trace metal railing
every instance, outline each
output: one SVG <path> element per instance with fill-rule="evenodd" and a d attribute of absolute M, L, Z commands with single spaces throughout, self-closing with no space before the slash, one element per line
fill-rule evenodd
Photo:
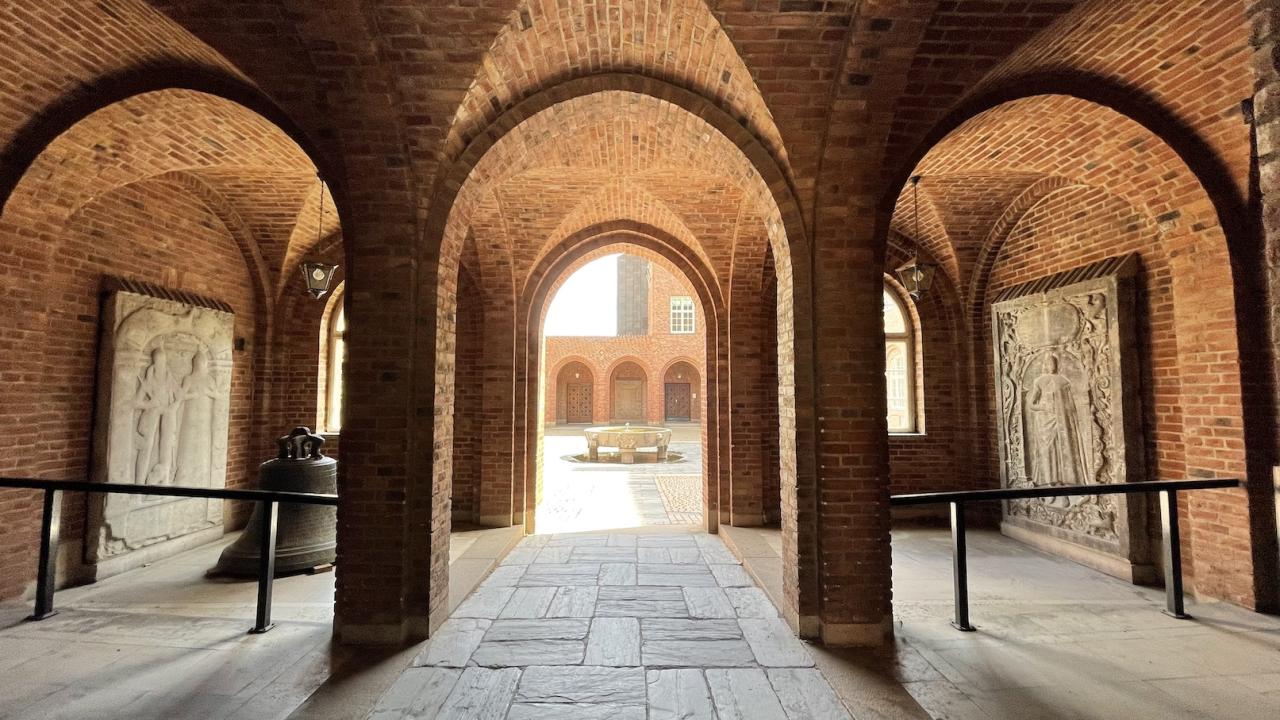
<path fill-rule="evenodd" d="M 290 503 L 337 506 L 338 495 L 240 489 L 224 489 L 181 486 L 135 485 L 23 478 L 0 478 L 0 488 L 32 489 L 44 491 L 37 587 L 34 611 L 29 620 L 42 620 L 56 614 L 53 603 L 55 587 L 57 552 L 60 532 L 61 498 L 63 492 L 142 495 L 252 501 L 261 503 L 260 547 L 256 618 L 251 633 L 264 633 L 271 629 L 272 582 L 274 578 L 279 503 Z"/>
<path fill-rule="evenodd" d="M 1191 618 L 1185 613 L 1181 563 L 1180 534 L 1178 523 L 1177 492 L 1184 491 L 1239 487 L 1239 479 L 1214 478 L 1127 483 L 1059 486 L 909 494 L 892 496 L 889 503 L 894 506 L 912 506 L 950 503 L 953 558 L 953 571 L 955 606 L 955 619 L 951 624 L 960 631 L 975 631 L 969 620 L 965 514 L 965 503 L 1016 499 L 1116 494 L 1159 493 L 1163 544 L 1166 605 L 1165 613 L 1179 619 Z"/>

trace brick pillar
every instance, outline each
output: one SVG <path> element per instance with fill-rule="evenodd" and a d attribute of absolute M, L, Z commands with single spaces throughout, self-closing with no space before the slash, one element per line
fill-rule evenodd
<path fill-rule="evenodd" d="M 484 377 L 482 423 L 482 467 L 479 520 L 482 525 L 492 527 L 505 527 L 512 525 L 513 509 L 513 481 L 515 438 L 515 344 L 514 310 L 510 303 L 497 302 L 490 296 L 485 314 L 483 373 Z"/>
<path fill-rule="evenodd" d="M 753 288 L 735 293 L 730 308 L 730 402 L 729 417 L 731 441 L 729 479 L 729 524 L 736 526 L 758 526 L 764 524 L 762 482 L 761 449 L 765 443 L 764 430 L 766 390 L 763 386 L 762 345 L 763 328 L 758 288 Z"/>
<path fill-rule="evenodd" d="M 1252 502 L 1255 572 L 1258 579 L 1256 603 L 1258 609 L 1276 612 L 1280 605 L 1280 513 L 1275 492 L 1267 491 L 1280 486 L 1280 471 L 1276 467 L 1276 448 L 1280 447 L 1280 425 L 1275 416 L 1280 402 L 1280 352 L 1276 345 L 1280 336 L 1280 0 L 1260 0 L 1250 5 L 1255 81 L 1252 103 L 1254 130 L 1254 166 L 1251 179 L 1250 208 L 1259 226 L 1254 232 L 1261 235 L 1260 261 L 1265 265 L 1266 324 L 1271 365 L 1267 373 L 1269 406 L 1265 408 L 1271 419 L 1266 438 L 1255 438 L 1251 422 L 1246 424 L 1246 444 L 1250 448 L 1249 477 L 1258 488 L 1250 492 Z M 1246 365 L 1242 370 L 1246 400 L 1262 395 Z M 1269 457 L 1260 458 L 1259 446 L 1270 446 Z M 1242 326 L 1248 327 L 1244 319 L 1237 319 Z"/>
<path fill-rule="evenodd" d="M 409 633 L 411 610 L 426 615 L 427 595 L 435 576 L 421 573 L 416 599 L 420 607 L 411 609 L 405 586 L 406 577 L 412 574 L 405 550 L 420 543 L 405 542 L 416 531 L 430 539 L 432 512 L 428 477 L 425 503 L 420 493 L 411 495 L 412 420 L 414 413 L 414 381 L 415 339 L 412 325 L 404 321 L 417 315 L 413 250 L 415 219 L 409 198 L 383 197 L 390 194 L 373 191 L 352 199 L 350 214 L 343 218 L 348 241 L 346 303 L 348 322 L 342 461 L 339 466 L 338 559 L 335 628 L 342 641 L 360 643 L 401 643 Z M 409 513 L 418 514 L 410 524 Z"/>
<path fill-rule="evenodd" d="M 822 244 L 816 266 L 814 316 L 818 464 L 816 490 L 816 530 L 819 543 L 818 556 L 819 620 L 823 642 L 839 645 L 881 644 L 891 631 L 887 421 L 882 314 L 882 260 L 868 242 L 833 238 Z"/>
<path fill-rule="evenodd" d="M 530 360 L 523 351 L 528 345 L 526 324 L 517 319 L 513 344 L 514 356 L 513 420 L 512 435 L 514 439 L 511 490 L 511 524 L 522 525 L 526 524 L 525 497 L 528 468 L 533 459 L 533 449 L 528 432 L 529 416 L 526 410 L 531 404 L 534 412 L 538 413 L 538 398 L 530 398 L 529 392 L 537 392 L 537 380 L 529 381 Z M 533 418 L 536 425 L 543 415 L 538 414 Z"/>
<path fill-rule="evenodd" d="M 731 524 L 730 503 L 731 492 L 729 447 L 731 443 L 730 432 L 730 350 L 728 317 L 718 316 L 714 328 L 714 350 L 709 346 L 706 367 L 709 379 L 714 377 L 714 384 L 708 381 L 708 395 L 707 414 L 702 423 L 705 429 L 704 450 L 704 472 L 706 491 L 716 493 L 714 524 L 710 522 L 713 518 L 707 517 L 709 531 L 715 531 L 719 524 Z"/>

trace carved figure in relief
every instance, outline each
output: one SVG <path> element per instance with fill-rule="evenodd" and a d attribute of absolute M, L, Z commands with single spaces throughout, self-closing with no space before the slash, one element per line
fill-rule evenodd
<path fill-rule="evenodd" d="M 1082 484 L 1087 482 L 1086 464 L 1077 405 L 1071 381 L 1059 372 L 1059 357 L 1051 354 L 1046 359 L 1045 373 L 1034 380 L 1028 394 L 1027 406 L 1031 416 L 1029 425 L 1032 433 L 1032 481 L 1037 486 L 1049 486 Z M 1070 498 L 1055 498 L 1052 504 L 1062 507 L 1070 506 Z"/>
<path fill-rule="evenodd" d="M 169 368 L 167 353 L 163 347 L 156 347 L 151 353 L 151 362 L 143 371 L 133 397 L 134 408 L 139 412 L 136 426 L 137 446 L 134 482 L 138 484 L 168 484 L 172 475 L 171 469 L 175 459 L 181 403 L 180 388 Z"/>
<path fill-rule="evenodd" d="M 213 429 L 215 402 L 221 391 L 219 384 L 209 369 L 208 358 L 203 351 L 197 350 L 193 356 L 191 373 L 181 381 L 180 400 L 183 404 L 181 428 L 178 446 L 177 484 L 205 486 L 209 483 L 213 448 Z"/>

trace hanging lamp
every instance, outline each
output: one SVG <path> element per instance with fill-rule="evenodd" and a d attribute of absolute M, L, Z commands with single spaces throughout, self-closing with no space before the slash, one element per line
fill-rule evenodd
<path fill-rule="evenodd" d="M 937 269 L 937 265 L 933 263 L 923 262 L 918 259 L 918 254 L 913 254 L 912 259 L 905 264 L 897 268 L 895 272 L 903 286 L 914 300 L 918 300 L 930 287 Z M 913 202 L 914 224 L 915 230 L 912 244 L 918 244 L 920 240 L 919 211 L 919 183 L 922 176 L 916 175 L 911 177 L 910 181 L 913 187 Z"/>
<path fill-rule="evenodd" d="M 316 261 L 302 262 L 301 269 L 304 276 L 308 292 L 315 299 L 321 299 L 328 291 L 331 280 L 338 266 L 333 264 Z M 319 197 L 316 236 L 316 248 L 322 238 L 324 212 L 324 185 L 322 177 L 317 175 L 319 187 Z"/>

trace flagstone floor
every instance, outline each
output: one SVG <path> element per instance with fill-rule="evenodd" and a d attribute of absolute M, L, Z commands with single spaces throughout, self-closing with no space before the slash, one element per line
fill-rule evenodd
<path fill-rule="evenodd" d="M 676 529 L 647 528 L 609 533 L 528 536 L 450 617 L 369 715 L 376 720 L 412 718 L 523 720 L 552 719 L 662 720 L 680 718 L 815 720 L 851 718 L 801 642 L 795 638 L 770 601 L 716 536 Z"/>

